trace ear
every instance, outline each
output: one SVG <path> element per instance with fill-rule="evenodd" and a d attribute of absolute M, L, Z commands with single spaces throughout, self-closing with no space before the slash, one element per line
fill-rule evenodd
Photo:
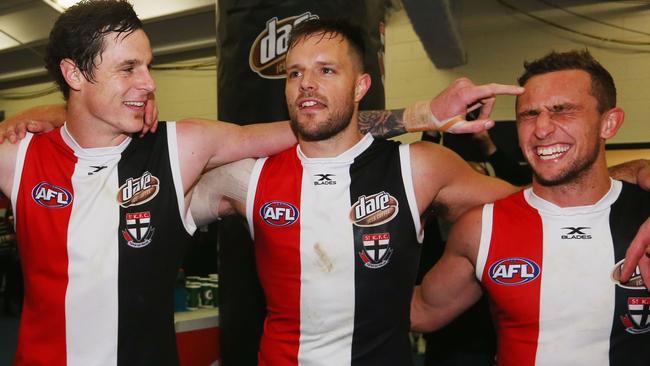
<path fill-rule="evenodd" d="M 82 83 L 86 80 L 79 69 L 74 61 L 68 58 L 61 60 L 60 64 L 60 68 L 62 75 L 71 89 L 76 91 L 80 90 Z"/>
<path fill-rule="evenodd" d="M 359 103 L 365 95 L 369 89 L 371 85 L 371 78 L 369 74 L 365 73 L 359 76 L 356 81 L 354 93 L 354 99 L 355 103 Z"/>
<path fill-rule="evenodd" d="M 600 133 L 600 137 L 604 139 L 609 139 L 615 136 L 618 130 L 623 123 L 624 119 L 624 112 L 622 108 L 615 107 L 604 113 L 602 117 L 601 129 Z"/>

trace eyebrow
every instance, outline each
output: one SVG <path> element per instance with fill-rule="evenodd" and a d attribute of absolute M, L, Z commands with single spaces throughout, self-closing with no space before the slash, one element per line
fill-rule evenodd
<path fill-rule="evenodd" d="M 121 68 L 125 66 L 137 66 L 142 64 L 142 61 L 137 59 L 129 59 L 123 61 L 118 64 L 118 68 Z"/>

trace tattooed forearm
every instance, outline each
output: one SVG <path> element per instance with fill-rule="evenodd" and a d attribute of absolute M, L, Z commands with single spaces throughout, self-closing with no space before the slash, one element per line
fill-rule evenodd
<path fill-rule="evenodd" d="M 398 110 L 374 111 L 361 111 L 359 114 L 359 129 L 363 134 L 369 132 L 374 136 L 387 138 L 403 134 L 407 132 L 403 122 L 402 116 L 404 111 L 402 108 Z"/>

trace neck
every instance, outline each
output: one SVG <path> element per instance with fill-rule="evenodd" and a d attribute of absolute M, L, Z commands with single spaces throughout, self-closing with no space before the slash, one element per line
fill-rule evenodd
<path fill-rule="evenodd" d="M 82 148 L 92 148 L 116 146 L 123 142 L 130 134 L 116 130 L 111 126 L 99 120 L 90 114 L 87 110 L 79 108 L 76 103 L 69 102 L 66 119 L 66 127 L 68 132 Z"/>
<path fill-rule="evenodd" d="M 301 150 L 304 155 L 310 158 L 325 158 L 337 156 L 351 148 L 361 140 L 363 136 L 358 129 L 357 113 L 355 112 L 349 125 L 342 131 L 328 139 L 319 141 L 306 141 L 299 137 L 298 138 Z"/>
<path fill-rule="evenodd" d="M 592 168 L 582 174 L 571 181 L 566 183 L 554 186 L 546 186 L 542 185 L 534 179 L 532 185 L 533 192 L 538 196 L 560 207 L 570 207 L 592 205 L 598 202 L 611 188 L 611 183 L 609 173 L 607 169 L 606 163 L 603 158 L 602 162 L 596 161 Z"/>

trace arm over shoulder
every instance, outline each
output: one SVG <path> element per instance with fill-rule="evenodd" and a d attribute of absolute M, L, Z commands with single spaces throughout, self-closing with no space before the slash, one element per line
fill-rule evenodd
<path fill-rule="evenodd" d="M 287 122 L 278 122 L 241 126 L 225 122 L 197 119 L 187 119 L 177 122 L 177 135 L 181 170 L 185 192 L 194 184 L 203 171 L 234 161 L 249 157 L 261 157 L 273 154 L 288 148 L 297 142 Z"/>
<path fill-rule="evenodd" d="M 444 147 L 426 142 L 418 142 L 411 145 L 411 159 L 414 187 L 421 215 L 426 208 L 432 205 L 438 208 L 440 212 L 447 220 L 453 221 L 470 208 L 502 198 L 517 191 L 518 188 L 502 180 L 477 173 L 463 160 L 455 153 Z"/>

